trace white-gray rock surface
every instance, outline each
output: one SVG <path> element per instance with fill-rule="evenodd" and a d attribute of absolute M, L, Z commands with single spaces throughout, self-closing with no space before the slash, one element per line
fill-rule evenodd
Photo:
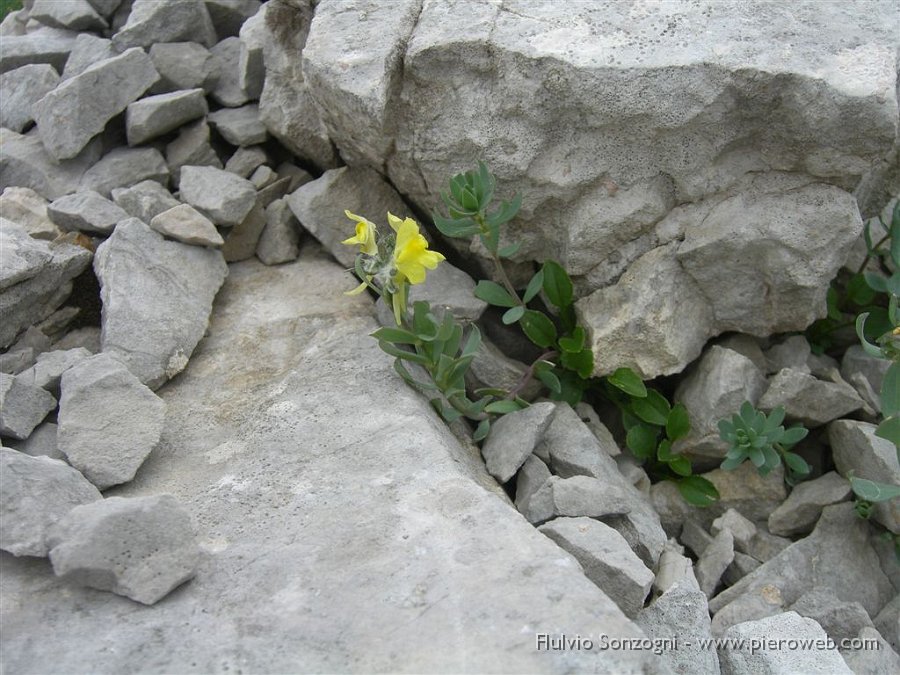
<path fill-rule="evenodd" d="M 221 170 L 222 164 L 210 141 L 210 129 L 205 119 L 184 126 L 177 137 L 167 144 L 165 153 L 167 162 L 175 185 L 180 184 L 180 177 L 182 166 L 210 166 Z"/>
<path fill-rule="evenodd" d="M 126 131 L 129 145 L 139 145 L 175 129 L 189 122 L 206 115 L 208 107 L 202 88 L 187 89 L 145 97 L 128 105 L 126 112 Z"/>
<path fill-rule="evenodd" d="M 168 237 L 186 244 L 217 247 L 221 246 L 224 241 L 212 222 L 202 214 L 188 204 L 181 204 L 159 214 L 152 218 L 149 224 L 152 229 Z"/>
<path fill-rule="evenodd" d="M 61 234 L 60 230 L 50 219 L 47 213 L 48 201 L 29 188 L 25 187 L 7 187 L 0 195 L 0 214 L 5 218 L 23 227 L 31 237 L 51 241 Z M 4 270 L 9 264 L 8 251 L 4 251 Z"/>
<path fill-rule="evenodd" d="M 527 408 L 501 416 L 492 423 L 490 432 L 485 440 L 481 450 L 488 472 L 501 483 L 505 483 L 512 478 L 535 448 L 551 421 L 556 405 L 551 402 L 542 402 L 531 405 Z"/>
<path fill-rule="evenodd" d="M 54 200 L 47 208 L 47 213 L 54 223 L 64 230 L 70 231 L 74 230 L 105 235 L 109 235 L 119 221 L 129 217 L 128 213 L 120 207 L 94 190 L 83 190 Z"/>
<path fill-rule="evenodd" d="M 112 200 L 131 216 L 139 219 L 148 224 L 154 216 L 181 204 L 170 192 L 158 182 L 153 180 L 146 180 L 126 188 L 114 188 L 111 192 Z"/>
<path fill-rule="evenodd" d="M 169 179 L 169 170 L 161 153 L 154 147 L 137 148 L 119 147 L 106 154 L 83 174 L 80 183 L 80 190 L 93 190 L 105 197 L 110 196 L 113 189 L 132 186 L 146 180 L 153 180 L 165 187 Z"/>
<path fill-rule="evenodd" d="M 0 77 L 0 88 L 3 92 L 0 102 L 0 126 L 20 133 L 33 119 L 30 106 L 56 87 L 60 78 L 56 70 L 48 64 L 31 64 L 3 73 Z"/>
<path fill-rule="evenodd" d="M 50 393 L 20 377 L 0 372 L 0 435 L 20 439 L 26 439 L 35 427 L 43 421 L 47 414 L 56 408 L 56 400 Z"/>
<path fill-rule="evenodd" d="M 121 48 L 130 47 L 148 47 L 157 43 L 195 41 L 209 48 L 216 43 L 216 33 L 204 3 L 191 0 L 169 0 L 163 3 L 156 0 L 134 0 L 126 23 L 112 38 L 114 43 Z"/>
<path fill-rule="evenodd" d="M 181 199 L 208 216 L 218 226 L 234 226 L 241 223 L 255 204 L 257 191 L 250 182 L 231 173 L 211 166 L 183 166 L 181 172 L 180 181 Z"/>
<path fill-rule="evenodd" d="M 527 520 L 536 526 L 561 517 L 578 517 L 599 518 L 630 513 L 629 497 L 623 490 L 586 476 L 574 476 L 570 478 L 561 478 L 557 476 L 550 476 L 528 499 L 523 512 Z"/>
<path fill-rule="evenodd" d="M 268 137 L 266 128 L 259 119 L 259 107 L 255 104 L 249 104 L 238 108 L 224 108 L 209 114 L 208 120 L 212 127 L 227 141 L 233 145 L 241 147 L 257 145 L 266 141 Z"/>
<path fill-rule="evenodd" d="M 151 92 L 156 94 L 182 90 L 188 90 L 204 86 L 210 77 L 210 53 L 205 47 L 195 42 L 175 42 L 171 43 L 155 43 L 150 46 L 149 54 L 161 79 L 152 87 Z"/>
<path fill-rule="evenodd" d="M 769 386 L 759 401 L 759 408 L 768 412 L 779 406 L 784 406 L 787 420 L 799 421 L 810 428 L 821 426 L 846 415 L 863 407 L 863 401 L 852 387 L 845 382 L 832 382 L 816 379 L 810 374 L 797 369 L 785 368 L 778 372 L 770 379 Z"/>
<path fill-rule="evenodd" d="M 796 484 L 783 504 L 770 514 L 768 521 L 768 528 L 771 533 L 782 536 L 789 536 L 806 533 L 812 530 L 824 507 L 849 499 L 851 492 L 850 483 L 839 474 L 832 471 L 812 480 Z"/>
<path fill-rule="evenodd" d="M 266 224 L 256 248 L 256 255 L 263 263 L 269 265 L 278 264 L 295 260 L 299 254 L 300 232 L 299 224 L 286 202 L 282 199 L 276 199 L 265 209 L 266 219 Z"/>

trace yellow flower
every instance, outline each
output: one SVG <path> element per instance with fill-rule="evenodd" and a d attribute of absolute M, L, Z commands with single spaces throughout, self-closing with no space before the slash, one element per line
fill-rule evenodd
<path fill-rule="evenodd" d="M 424 282 L 426 275 L 426 269 L 435 269 L 440 261 L 445 260 L 444 256 L 438 252 L 428 250 L 428 242 L 419 232 L 418 224 L 411 218 L 402 220 L 388 212 L 388 220 L 391 226 L 396 232 L 396 242 L 393 257 L 394 266 L 398 269 L 398 282 L 402 282 L 402 278 L 406 279 L 412 284 L 418 284 Z"/>
<path fill-rule="evenodd" d="M 356 232 L 355 236 L 342 241 L 342 244 L 349 245 L 359 245 L 362 253 L 369 255 L 377 255 L 378 249 L 376 239 L 376 226 L 370 221 L 362 217 L 345 210 L 345 215 L 350 219 L 356 221 Z"/>

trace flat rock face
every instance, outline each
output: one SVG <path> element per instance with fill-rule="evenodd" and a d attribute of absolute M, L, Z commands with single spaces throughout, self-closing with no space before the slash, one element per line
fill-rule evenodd
<path fill-rule="evenodd" d="M 220 252 L 165 239 L 139 220 L 132 218 L 120 222 L 112 236 L 98 247 L 94 270 L 101 282 L 103 351 L 119 356 L 140 380 L 152 388 L 156 388 L 182 370 L 206 329 L 213 300 L 227 273 L 227 267 Z"/>
<path fill-rule="evenodd" d="M 254 261 L 236 264 L 216 307 L 209 337 L 201 344 L 183 375 L 160 392 L 170 410 L 163 439 L 134 482 L 116 491 L 121 497 L 172 493 L 190 512 L 204 554 L 194 580 L 154 608 L 154 622 L 122 600 L 48 579 L 45 565 L 1 557 L 4 635 L 0 655 L 8 670 L 36 673 L 49 652 L 59 670 L 121 672 L 138 661 L 167 672 L 233 670 L 252 672 L 339 671 L 615 672 L 653 670 L 656 657 L 650 652 L 537 652 L 535 633 L 597 633 L 638 638 L 642 634 L 580 570 L 576 562 L 518 515 L 485 471 L 475 450 L 462 447 L 424 401 L 393 374 L 391 361 L 368 335 L 377 327 L 369 300 L 341 295 L 349 278 L 341 268 L 307 249 L 296 263 L 268 268 Z M 96 635 L 121 647 L 96 659 Z"/>

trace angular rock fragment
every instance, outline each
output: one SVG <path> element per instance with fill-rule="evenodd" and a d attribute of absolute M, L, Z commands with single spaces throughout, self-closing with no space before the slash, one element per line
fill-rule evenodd
<path fill-rule="evenodd" d="M 175 185 L 179 185 L 182 166 L 210 166 L 218 169 L 222 169 L 222 163 L 217 154 L 210 144 L 210 129 L 205 120 L 199 120 L 185 126 L 179 133 L 179 135 L 166 146 L 166 160 Z"/>
<path fill-rule="evenodd" d="M 0 222 L 0 240 L 3 250 L 3 265 L 0 269 L 0 291 L 37 275 L 52 261 L 52 255 L 46 243 L 35 240 L 19 225 L 3 218 Z"/>
<path fill-rule="evenodd" d="M 739 551 L 735 551 L 733 561 L 727 568 L 721 578 L 727 586 L 732 586 L 759 567 L 762 563 L 748 554 L 743 553 Z"/>
<path fill-rule="evenodd" d="M 148 224 L 157 215 L 181 204 L 169 191 L 158 182 L 153 180 L 145 180 L 127 188 L 114 188 L 111 192 L 113 201 L 131 216 L 139 219 Z"/>
<path fill-rule="evenodd" d="M 785 612 L 775 616 L 753 621 L 747 621 L 731 627 L 723 636 L 731 641 L 728 646 L 718 649 L 722 675 L 742 675 L 746 673 L 812 673 L 853 675 L 836 649 L 827 649 L 827 634 L 814 620 L 802 617 L 795 612 Z M 799 644 L 807 642 L 812 645 L 819 644 L 823 646 L 802 649 L 778 648 L 778 638 L 793 641 L 788 643 Z M 756 645 L 763 644 L 763 648 L 752 648 L 751 644 Z"/>
<path fill-rule="evenodd" d="M 423 300 L 429 302 L 437 317 L 442 317 L 448 310 L 458 321 L 469 322 L 478 321 L 488 304 L 474 295 L 475 282 L 468 274 L 446 262 L 442 262 L 435 270 L 429 271 L 424 283 L 412 286 L 409 292 L 410 303 Z"/>
<path fill-rule="evenodd" d="M 37 356 L 35 365 L 19 376 L 22 380 L 41 388 L 58 397 L 60 379 L 63 373 L 71 367 L 92 356 L 92 352 L 82 347 L 65 350 L 55 350 L 42 353 Z"/>
<path fill-rule="evenodd" d="M 300 229 L 297 220 L 283 199 L 276 199 L 266 209 L 266 225 L 260 237 L 256 250 L 257 257 L 266 265 L 278 264 L 295 260 L 299 254 Z"/>
<path fill-rule="evenodd" d="M 845 382 L 836 383 L 819 380 L 800 370 L 785 368 L 771 378 L 768 388 L 759 401 L 759 408 L 765 411 L 770 411 L 779 406 L 784 406 L 787 419 L 800 421 L 809 428 L 820 426 L 861 408 L 865 404 L 853 388 Z"/>
<path fill-rule="evenodd" d="M 874 392 L 879 393 L 881 390 L 885 374 L 890 366 L 891 361 L 887 359 L 874 357 L 866 353 L 861 345 L 856 344 L 849 347 L 842 358 L 840 366 L 840 374 L 849 383 L 854 375 L 860 375 L 866 379 Z"/>
<path fill-rule="evenodd" d="M 684 548 L 677 543 L 674 539 L 670 539 L 666 544 L 659 558 L 656 577 L 653 585 L 654 589 L 661 594 L 665 593 L 677 584 L 682 588 L 699 591 L 699 585 L 696 580 L 691 559 L 684 555 Z M 704 594 L 704 605 L 706 605 L 706 599 Z"/>
<path fill-rule="evenodd" d="M 154 43 L 149 50 L 149 54 L 160 76 L 160 80 L 152 87 L 151 92 L 156 94 L 204 87 L 211 76 L 211 56 L 208 49 L 195 42 L 176 42 L 172 43 Z"/>
<path fill-rule="evenodd" d="M 179 186 L 182 200 L 209 216 L 216 225 L 225 226 L 234 226 L 240 224 L 249 213 L 256 203 L 257 191 L 250 182 L 224 170 L 208 166 L 186 166 L 182 168 Z"/>
<path fill-rule="evenodd" d="M 169 0 L 163 3 L 156 0 L 134 0 L 127 22 L 112 38 L 114 43 L 121 48 L 132 47 L 149 47 L 154 44 L 172 42 L 195 41 L 209 48 L 216 43 L 216 34 L 204 3 L 191 0 Z"/>
<path fill-rule="evenodd" d="M 224 241 L 212 222 L 188 204 L 182 204 L 159 214 L 152 219 L 149 224 L 152 229 L 166 236 L 186 244 L 217 247 L 222 245 Z"/>
<path fill-rule="evenodd" d="M 527 371 L 527 366 L 521 362 L 509 357 L 488 338 L 482 334 L 482 340 L 469 369 L 466 374 L 466 383 L 472 390 L 485 387 L 511 391 L 522 383 Z M 396 325 L 392 310 L 379 299 L 376 306 L 380 323 L 385 326 Z M 521 392 L 522 397 L 530 400 L 539 394 L 540 389 L 532 380 Z"/>
<path fill-rule="evenodd" d="M 66 457 L 58 448 L 57 436 L 58 424 L 50 422 L 44 422 L 34 429 L 27 439 L 21 440 L 3 440 L 8 446 L 20 452 L 33 457 L 46 457 L 68 463 Z"/>
<path fill-rule="evenodd" d="M 841 651 L 841 655 L 847 665 L 855 675 L 887 675 L 900 671 L 900 656 L 875 628 L 864 627 L 856 637 L 862 647 L 858 649 L 849 648 Z M 877 648 L 865 648 L 867 644 L 878 644 Z"/>
<path fill-rule="evenodd" d="M 278 174 L 268 166 L 260 166 L 252 174 L 249 179 L 259 191 L 260 190 L 270 185 L 279 179 Z M 286 188 L 284 193 L 287 193 Z"/>
<path fill-rule="evenodd" d="M 595 478 L 604 478 L 610 467 L 608 455 L 603 449 L 596 437 L 580 419 L 571 406 L 564 402 L 558 403 L 551 423 L 536 450 L 537 454 L 547 456 L 554 473 L 563 478 L 578 476 L 587 476 Z"/>
<path fill-rule="evenodd" d="M 112 497 L 75 508 L 54 527 L 48 540 L 51 546 L 50 557 L 56 575 L 72 582 L 101 590 L 111 591 L 147 605 L 154 604 L 172 590 L 194 576 L 200 559 L 200 550 L 195 538 L 189 515 L 172 495 L 161 495 L 133 498 Z"/>
<path fill-rule="evenodd" d="M 210 49 L 211 58 L 210 63 L 209 93 L 216 102 L 225 107 L 234 108 L 242 106 L 250 101 L 248 94 L 241 88 L 239 74 L 239 66 L 241 46 L 239 37 L 230 37 L 222 40 Z"/>
<path fill-rule="evenodd" d="M 86 326 L 69 332 L 53 344 L 53 348 L 59 350 L 64 350 L 80 348 L 85 348 L 93 354 L 101 352 L 101 331 L 99 327 L 91 326 Z"/>
<path fill-rule="evenodd" d="M 50 157 L 37 135 L 21 135 L 11 130 L 0 128 L 0 145 L 3 151 L 0 155 L 0 188 L 15 187 L 22 187 L 31 189 L 45 199 L 52 200 L 77 190 L 83 175 L 99 158 L 103 146 L 99 142 L 89 143 L 79 156 L 71 160 L 58 162 Z"/>
<path fill-rule="evenodd" d="M 744 551 L 748 550 L 755 536 L 757 536 L 757 528 L 752 522 L 745 518 L 738 512 L 733 509 L 728 509 L 724 514 L 713 521 L 710 531 L 713 536 L 718 535 L 721 531 L 726 529 L 730 531 L 733 537 L 734 544 L 734 548 L 738 550 Z"/>
<path fill-rule="evenodd" d="M 291 183 L 288 192 L 293 192 L 300 187 L 305 184 L 315 180 L 314 176 L 307 171 L 290 162 L 283 162 L 275 169 L 280 177 L 291 177 Z"/>
<path fill-rule="evenodd" d="M 794 335 L 773 346 L 766 351 L 767 367 L 766 374 L 773 374 L 785 368 L 790 368 L 805 372 L 809 371 L 808 361 L 811 355 L 811 348 L 805 337 L 801 335 Z"/>
<path fill-rule="evenodd" d="M 114 57 L 120 53 L 113 45 L 112 41 L 87 33 L 81 33 L 76 38 L 62 74 L 61 80 L 67 80 L 78 75 L 98 62 Z"/>
<path fill-rule="evenodd" d="M 101 283 L 101 298 L 103 302 L 102 331 L 103 350 L 121 358 L 142 382 L 154 389 L 182 370 L 206 329 L 213 300 L 227 273 L 227 267 L 219 251 L 166 240 L 137 219 L 128 219 L 120 223 L 111 237 L 98 247 L 94 269 Z"/>
<path fill-rule="evenodd" d="M 548 467 L 541 459 L 534 455 L 529 455 L 517 474 L 516 483 L 515 504 L 520 513 L 525 513 L 530 499 L 551 477 Z"/>
<path fill-rule="evenodd" d="M 551 476 L 528 499 L 523 515 L 536 526 L 559 517 L 578 517 L 601 518 L 606 516 L 626 514 L 630 512 L 629 497 L 623 489 L 603 483 L 597 479 L 585 476 L 575 476 L 563 479 L 558 476 Z"/>
<path fill-rule="evenodd" d="M 850 602 L 842 601 L 827 589 L 814 589 L 800 597 L 796 602 L 791 605 L 790 610 L 796 612 L 802 616 L 810 618 L 819 623 L 831 639 L 838 643 L 844 640 L 855 638 L 864 627 L 874 628 L 873 623 L 863 607 L 857 602 Z"/>
<path fill-rule="evenodd" d="M 12 221 L 24 228 L 29 235 L 33 238 L 51 241 L 61 234 L 60 230 L 50 219 L 47 214 L 48 201 L 28 187 L 7 187 L 0 195 L 0 213 L 2 217 Z M 4 268 L 9 264 L 8 253 L 4 250 Z"/>
<path fill-rule="evenodd" d="M 61 394 L 58 418 L 58 444 L 68 461 L 101 490 L 131 480 L 140 466 L 159 441 L 165 416 L 165 404 L 118 360 L 104 352 L 84 360 L 64 372 L 61 381 Z"/>
<path fill-rule="evenodd" d="M 165 161 L 160 152 L 154 148 L 134 148 L 120 147 L 111 151 L 84 173 L 80 183 L 80 189 L 94 190 L 104 197 L 109 197 L 113 189 L 121 187 L 129 187 L 146 180 L 154 180 L 164 186 L 168 183 L 169 171 Z"/>
<path fill-rule="evenodd" d="M 58 73 L 62 71 L 74 43 L 74 38 L 58 36 L 50 37 L 34 34 L 18 36 L 4 36 L 0 49 L 0 73 L 4 73 L 26 65 L 35 64 L 50 64 Z"/>
<path fill-rule="evenodd" d="M 249 147 L 239 147 L 225 164 L 225 170 L 229 171 L 243 178 L 248 178 L 259 167 L 267 163 L 268 159 L 264 149 L 258 146 L 253 146 Z"/>
<path fill-rule="evenodd" d="M 771 513 L 768 519 L 768 526 L 771 533 L 783 536 L 789 536 L 806 533 L 812 530 L 824 507 L 846 500 L 852 492 L 848 481 L 835 472 L 829 472 L 813 480 L 800 483 L 796 485 L 784 503 Z"/>
<path fill-rule="evenodd" d="M 896 595 L 873 619 L 874 625 L 892 646 L 896 650 L 900 649 L 900 595 Z"/>
<path fill-rule="evenodd" d="M 204 0 L 205 4 L 214 26 L 219 39 L 238 35 L 243 23 L 259 11 L 261 4 L 260 0 Z"/>
<path fill-rule="evenodd" d="M 47 213 L 55 224 L 66 231 L 80 231 L 107 235 L 111 233 L 119 221 L 130 216 L 127 212 L 94 190 L 84 190 L 54 200 L 47 208 Z"/>
<path fill-rule="evenodd" d="M 102 30 L 108 27 L 107 22 L 95 10 L 87 0 L 67 0 L 63 2 L 56 0 L 34 0 L 29 10 L 30 17 L 48 26 L 78 31 L 89 30 Z"/>
<path fill-rule="evenodd" d="M 264 55 L 267 36 L 265 25 L 265 11 L 259 10 L 240 26 L 239 36 L 241 41 L 241 49 L 239 63 L 239 85 L 252 100 L 258 100 L 262 93 L 265 81 L 265 60 Z"/>
<path fill-rule="evenodd" d="M 209 114 L 208 119 L 210 124 L 225 140 L 233 145 L 241 147 L 252 146 L 265 142 L 268 136 L 266 128 L 259 119 L 259 110 L 257 104 L 249 104 L 238 108 L 225 108 Z"/>
<path fill-rule="evenodd" d="M 493 423 L 489 434 L 482 448 L 482 454 L 485 460 L 488 472 L 502 484 L 511 479 L 532 452 L 551 421 L 555 407 L 555 403 L 541 402 L 524 409 L 502 416 Z"/>
<path fill-rule="evenodd" d="M 712 540 L 700 556 L 695 569 L 697 580 L 701 589 L 708 598 L 713 596 L 715 590 L 722 576 L 734 558 L 734 538 L 730 529 L 722 529 Z"/>
<path fill-rule="evenodd" d="M 290 182 L 286 177 L 262 189 L 257 192 L 254 205 L 244 219 L 237 225 L 231 229 L 226 238 L 222 251 L 226 261 L 231 262 L 245 260 L 253 256 L 267 222 L 266 210 L 270 204 L 284 196 Z M 235 180 L 244 181 L 238 178 Z"/>
<path fill-rule="evenodd" d="M 47 414 L 56 408 L 56 399 L 48 392 L 41 388 L 29 383 L 18 376 L 0 373 L 0 435 L 21 439 L 27 438 L 38 424 L 43 421 Z"/>
<path fill-rule="evenodd" d="M 202 88 L 191 89 L 149 96 L 128 105 L 126 112 L 126 130 L 129 145 L 138 145 L 175 129 L 186 123 L 206 115 L 208 108 Z"/>
<path fill-rule="evenodd" d="M 56 87 L 60 79 L 58 73 L 49 64 L 31 64 L 3 73 L 0 77 L 0 88 L 3 92 L 0 102 L 0 126 L 20 132 L 33 120 L 31 106 Z"/>
<path fill-rule="evenodd" d="M 32 106 L 32 113 L 36 122 L 41 140 L 50 155 L 58 160 L 74 157 L 82 150 L 91 138 L 101 132 L 109 120 L 125 110 L 128 105 L 137 99 L 158 80 L 158 75 L 148 55 L 142 49 L 130 49 L 121 55 L 109 58 L 93 65 L 80 74 L 65 81 Z"/>
<path fill-rule="evenodd" d="M 16 450 L 1 448 L 0 454 L 0 548 L 16 556 L 47 556 L 49 549 L 46 540 L 49 529 L 76 506 L 103 499 L 101 493 L 75 469 L 61 461 L 47 457 L 32 457 Z"/>
<path fill-rule="evenodd" d="M 746 518 L 754 522 L 765 521 L 771 512 L 780 506 L 787 496 L 784 480 L 783 467 L 778 467 L 765 476 L 760 476 L 754 466 L 748 461 L 733 470 L 716 469 L 701 475 L 714 484 L 721 498 L 708 508 L 695 510 L 694 514 L 704 526 L 710 526 L 713 520 L 723 514 L 729 509 L 734 509 Z"/>
<path fill-rule="evenodd" d="M 627 616 L 634 618 L 642 608 L 654 578 L 652 573 L 633 552 L 623 537 L 611 527 L 590 518 L 580 517 L 576 518 L 559 518 L 538 528 L 543 533 L 576 558 L 584 569 L 585 575 L 605 592 Z"/>

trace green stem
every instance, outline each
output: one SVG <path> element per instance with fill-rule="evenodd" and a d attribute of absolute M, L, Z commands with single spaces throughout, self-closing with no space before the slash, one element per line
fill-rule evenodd
<path fill-rule="evenodd" d="M 505 398 L 508 400 L 514 400 L 518 395 L 532 379 L 534 375 L 534 370 L 537 364 L 541 361 L 549 360 L 554 358 L 559 354 L 554 350 L 548 350 L 540 355 L 527 369 L 515 387 L 509 391 Z"/>
<path fill-rule="evenodd" d="M 877 249 L 889 239 L 891 238 L 890 232 L 881 239 L 881 240 L 877 242 L 867 254 L 857 272 L 858 275 L 863 272 L 865 268 L 869 261 L 873 258 L 873 254 L 877 253 Z"/>
<path fill-rule="evenodd" d="M 499 278 L 502 284 L 507 291 L 516 301 L 518 305 L 524 306 L 524 304 L 510 280 L 507 274 L 500 258 L 496 251 L 489 250 Z M 488 227 L 482 215 L 478 214 L 474 218 L 480 229 L 483 235 L 488 236 L 489 232 Z"/>

